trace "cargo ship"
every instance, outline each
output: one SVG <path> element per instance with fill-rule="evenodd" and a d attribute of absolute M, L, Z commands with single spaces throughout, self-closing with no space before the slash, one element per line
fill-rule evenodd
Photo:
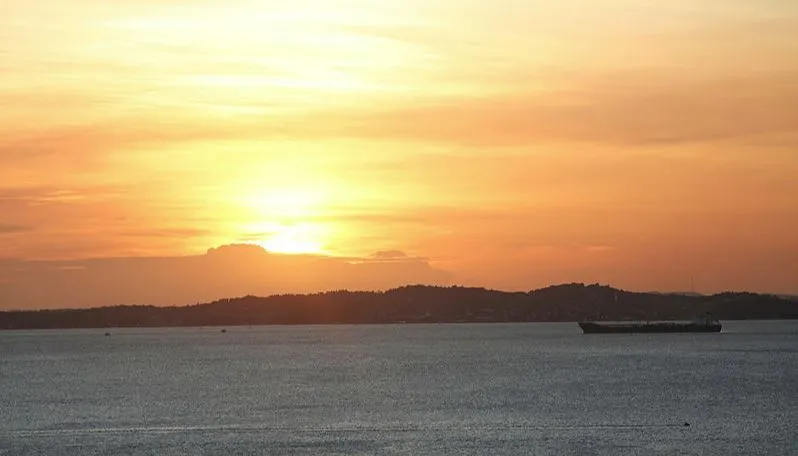
<path fill-rule="evenodd" d="M 579 325 L 584 334 L 603 333 L 716 333 L 721 331 L 722 326 L 719 321 L 707 316 L 707 317 L 689 322 L 663 321 L 665 322 L 608 322 L 588 321 L 580 322 Z"/>

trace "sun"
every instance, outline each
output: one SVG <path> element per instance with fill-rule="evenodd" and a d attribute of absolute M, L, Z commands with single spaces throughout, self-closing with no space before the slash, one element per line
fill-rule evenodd
<path fill-rule="evenodd" d="M 260 246 L 271 253 L 297 255 L 333 255 L 326 249 L 333 243 L 333 234 L 337 231 L 336 224 L 330 221 L 329 213 L 325 210 L 328 203 L 329 192 L 323 192 L 316 187 L 300 188 L 285 188 L 263 189 L 247 194 L 238 201 L 240 220 L 235 223 L 238 238 L 244 242 Z"/>
<path fill-rule="evenodd" d="M 309 254 L 320 255 L 325 254 L 324 246 L 322 240 L 322 236 L 318 228 L 310 224 L 299 224 L 288 226 L 282 226 L 273 234 L 264 240 L 255 242 L 255 244 L 259 245 L 271 253 L 296 255 L 299 254 Z"/>

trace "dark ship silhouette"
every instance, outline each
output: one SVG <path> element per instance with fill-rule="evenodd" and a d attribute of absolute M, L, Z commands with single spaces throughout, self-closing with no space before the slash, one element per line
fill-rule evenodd
<path fill-rule="evenodd" d="M 707 314 L 705 317 L 695 319 L 689 322 L 677 322 L 673 321 L 659 322 L 609 322 L 587 321 L 580 322 L 579 325 L 585 334 L 602 333 L 716 333 L 721 331 L 722 327 L 721 323 Z"/>

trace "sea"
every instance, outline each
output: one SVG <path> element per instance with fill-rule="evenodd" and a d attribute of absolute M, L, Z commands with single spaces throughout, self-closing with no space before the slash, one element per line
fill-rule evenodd
<path fill-rule="evenodd" d="M 583 335 L 575 323 L 495 324 L 420 324 L 333 326 L 290 326 L 0 331 L 0 455 L 798 455 L 798 321 L 729 321 L 720 334 L 653 334 Z"/>

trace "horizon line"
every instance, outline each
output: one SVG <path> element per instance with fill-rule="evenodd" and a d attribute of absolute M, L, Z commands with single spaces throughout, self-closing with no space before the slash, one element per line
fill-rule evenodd
<path fill-rule="evenodd" d="M 798 294 L 769 293 L 755 292 L 743 290 L 727 290 L 709 294 L 689 291 L 637 291 L 621 288 L 617 288 L 609 284 L 577 282 L 564 282 L 533 289 L 512 291 L 480 286 L 460 285 L 442 285 L 417 283 L 382 289 L 329 289 L 303 293 L 275 293 L 267 295 L 257 295 L 249 294 L 230 297 L 218 298 L 214 300 L 189 304 L 158 305 L 150 304 L 111 304 L 89 307 L 73 307 L 25 309 L 17 308 L 0 309 L 0 313 L 58 311 L 80 311 L 111 308 L 128 307 L 177 308 L 185 308 L 215 304 L 225 301 L 231 301 L 249 298 L 264 299 L 270 299 L 282 297 L 306 297 L 337 293 L 344 293 L 357 294 L 362 293 L 383 294 L 407 288 L 424 288 L 453 289 L 458 288 L 508 294 L 528 294 L 552 288 L 574 286 L 608 288 L 616 292 L 649 295 L 680 295 L 688 298 L 705 297 L 712 297 L 725 294 L 747 294 L 759 296 L 769 296 L 791 301 L 798 300 Z"/>

